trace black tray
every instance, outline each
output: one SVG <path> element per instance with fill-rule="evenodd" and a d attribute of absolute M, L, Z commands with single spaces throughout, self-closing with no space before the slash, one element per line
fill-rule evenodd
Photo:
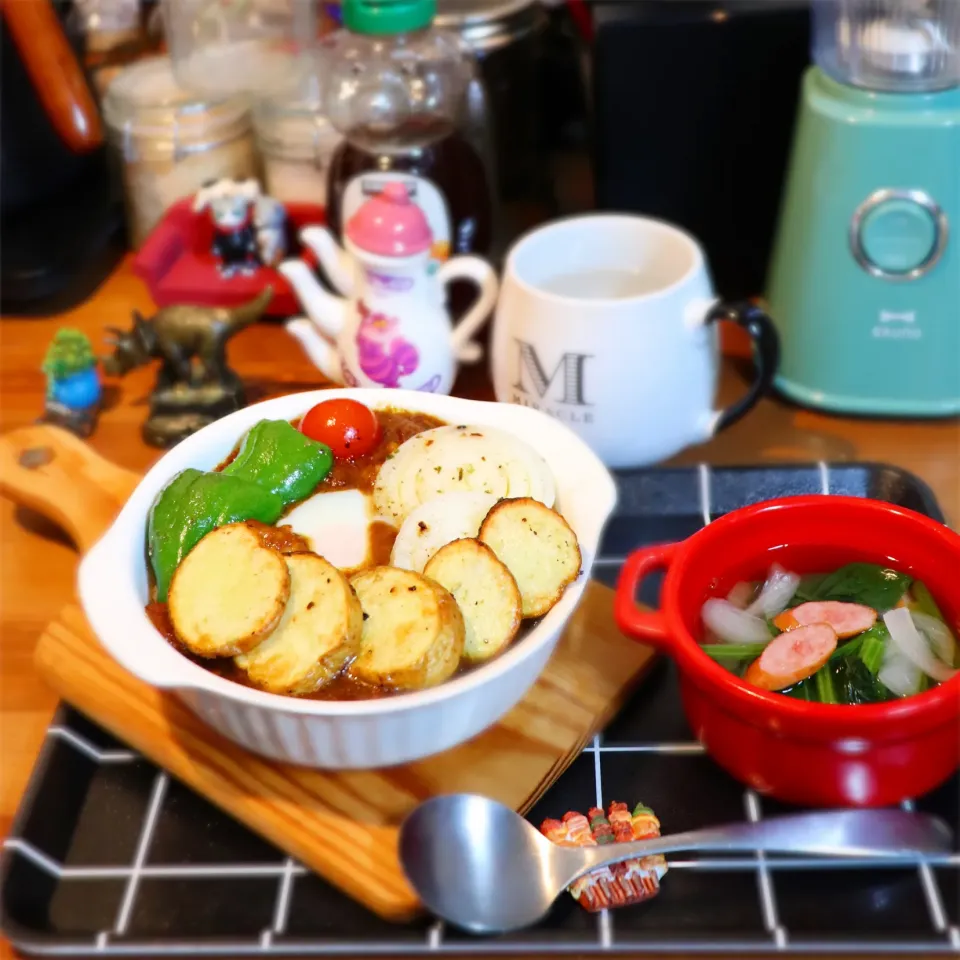
<path fill-rule="evenodd" d="M 52 725 L 3 855 L 2 896 L 6 936 L 24 953 L 111 956 L 457 953 L 661 952 L 796 953 L 909 951 L 915 953 L 953 953 L 960 950 L 960 852 L 907 866 L 883 867 L 802 859 L 692 856 L 674 858 L 658 898 L 636 907 L 590 916 L 564 894 L 542 925 L 510 937 L 477 939 L 428 919 L 402 927 L 381 920 L 293 862 L 70 709 L 63 708 Z M 781 812 L 785 805 L 757 797 L 721 772 L 694 742 L 680 709 L 672 664 L 662 660 L 616 720 L 588 747 L 530 814 L 533 821 L 613 800 L 651 804 L 668 833 Z M 619 511 L 608 527 L 594 575 L 611 586 L 624 556 L 639 544 L 684 538 L 710 518 L 758 500 L 800 493 L 832 492 L 887 500 L 943 519 L 930 490 L 915 478 L 890 466 L 822 464 L 790 467 L 657 469 L 621 473 Z M 915 803 L 956 825 L 960 808 L 960 776 Z M 653 601 L 657 585 L 649 582 L 645 599 Z"/>

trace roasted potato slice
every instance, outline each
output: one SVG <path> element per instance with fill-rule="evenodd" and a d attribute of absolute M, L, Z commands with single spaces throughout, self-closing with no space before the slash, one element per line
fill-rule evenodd
<path fill-rule="evenodd" d="M 379 566 L 355 575 L 351 581 L 363 609 L 364 618 L 360 651 L 349 672 L 361 682 L 398 689 L 418 689 L 437 685 L 450 677 L 457 669 L 463 650 L 465 631 L 462 615 L 453 596 L 441 586 L 419 574 L 386 566 Z"/>
<path fill-rule="evenodd" d="M 363 620 L 360 603 L 345 577 L 322 557 L 311 553 L 295 553 L 285 558 L 290 577 L 290 595 L 280 621 L 269 637 L 250 651 L 235 658 L 235 662 L 256 686 L 273 693 L 299 695 L 309 694 L 330 682 L 359 651 Z"/>
<path fill-rule="evenodd" d="M 568 584 L 574 581 L 580 573 L 581 555 L 576 535 L 561 515 L 532 498 L 519 498 L 501 501 L 491 509 L 480 528 L 478 539 L 488 545 L 506 566 L 516 581 L 522 597 L 522 613 L 524 618 L 539 617 L 548 612 L 559 600 Z"/>
<path fill-rule="evenodd" d="M 465 629 L 464 658 L 471 663 L 482 662 L 496 655 L 513 640 L 521 624 L 522 604 L 520 591 L 512 574 L 487 545 L 473 538 L 456 540 L 447 544 L 434 554 L 424 569 L 424 576 L 437 582 L 454 596 L 464 619 Z"/>
<path fill-rule="evenodd" d="M 290 593 L 290 575 L 283 557 L 277 552 L 262 545 L 259 536 L 243 522 L 223 526 L 207 534 L 182 561 L 173 576 L 168 597 L 170 619 L 178 638 L 189 651 L 203 658 L 232 656 L 247 652 L 269 636 L 280 620 Z"/>

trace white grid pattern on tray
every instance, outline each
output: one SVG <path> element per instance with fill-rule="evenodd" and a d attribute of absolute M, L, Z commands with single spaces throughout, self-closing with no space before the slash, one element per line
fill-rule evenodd
<path fill-rule="evenodd" d="M 159 771 L 155 777 L 147 810 L 144 819 L 133 863 L 129 874 L 113 931 L 114 935 L 121 936 L 126 933 L 133 908 L 143 869 L 153 836 L 169 781 L 166 772 Z"/>
<path fill-rule="evenodd" d="M 92 940 L 53 944 L 35 952 L 48 955 L 139 956 L 146 946 L 123 940 L 133 911 L 141 878 L 195 879 L 200 878 L 277 877 L 277 890 L 272 922 L 256 939 L 216 944 L 183 941 L 150 943 L 150 955 L 260 956 L 440 952 L 462 953 L 615 952 L 619 949 L 637 950 L 637 940 L 624 947 L 617 945 L 614 911 L 603 910 L 597 913 L 596 943 L 538 943 L 528 940 L 480 941 L 445 941 L 443 921 L 430 924 L 423 942 L 385 944 L 377 941 L 314 942 L 307 940 L 276 942 L 285 932 L 295 881 L 310 872 L 289 856 L 274 863 L 196 864 L 148 864 L 149 849 L 169 782 L 166 772 L 157 770 L 133 859 L 129 866 L 66 867 L 21 837 L 6 838 L 2 848 L 22 856 L 48 875 L 64 880 L 125 879 L 126 885 L 113 929 L 100 931 Z M 651 952 L 706 952 L 719 953 L 792 952 L 816 955 L 825 951 L 847 952 L 861 950 L 863 946 L 846 942 L 793 942 L 781 922 L 771 872 L 778 870 L 877 867 L 877 860 L 845 860 L 841 863 L 818 857 L 782 857 L 770 862 L 759 851 L 750 857 L 670 859 L 670 870 L 727 871 L 755 871 L 760 912 L 770 940 L 765 943 L 731 939 L 708 945 L 671 940 L 644 945 Z M 954 853 L 915 860 L 933 929 L 944 941 L 922 944 L 927 953 L 960 951 L 960 927 L 950 924 L 933 867 L 960 867 L 960 854 Z M 600 733 L 582 751 L 593 756 L 596 807 L 603 807 L 602 756 L 613 753 L 704 754 L 704 748 L 697 742 L 648 742 L 605 744 Z M 56 724 L 48 727 L 47 737 L 62 741 L 97 764 L 124 764 L 142 759 L 132 750 L 102 749 L 68 726 Z M 703 524 L 711 523 L 711 467 L 702 463 L 698 468 L 699 510 Z M 763 816 L 758 794 L 748 789 L 743 793 L 744 818 L 754 822 Z M 918 948 L 919 944 L 888 942 L 870 946 L 876 953 Z M 821 461 L 818 466 L 822 494 L 830 493 L 829 465 Z M 598 557 L 594 564 L 607 567 L 622 564 L 624 557 Z M 903 809 L 913 809 L 913 800 L 903 801 Z"/>

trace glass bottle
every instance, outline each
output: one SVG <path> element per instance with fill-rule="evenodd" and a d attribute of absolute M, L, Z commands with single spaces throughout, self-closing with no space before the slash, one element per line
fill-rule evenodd
<path fill-rule="evenodd" d="M 436 0 L 343 0 L 343 29 L 327 41 L 326 116 L 344 138 L 331 161 L 327 191 L 328 221 L 336 234 L 365 200 L 380 191 L 385 183 L 400 178 L 427 218 L 434 236 L 433 259 L 434 267 L 454 254 L 488 253 L 492 237 L 493 203 L 489 178 L 481 154 L 464 130 L 466 92 L 476 77 L 473 63 L 456 36 L 431 26 L 436 12 Z"/>

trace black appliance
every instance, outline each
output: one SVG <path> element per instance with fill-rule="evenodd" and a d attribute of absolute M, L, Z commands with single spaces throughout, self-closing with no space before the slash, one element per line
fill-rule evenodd
<path fill-rule="evenodd" d="M 592 5 L 595 33 L 592 65 L 596 199 L 599 209 L 640 213 L 672 221 L 695 235 L 705 245 L 716 287 L 727 297 L 753 296 L 762 292 L 789 154 L 801 76 L 809 61 L 809 3 L 796 0 L 758 0 L 735 2 L 688 0 L 596 0 Z"/>
<path fill-rule="evenodd" d="M 65 142 L 46 110 L 6 20 L 0 16 L 0 252 L 0 310 L 1 314 L 40 315 L 60 312 L 87 298 L 109 273 L 124 251 L 122 196 L 109 167 L 106 145 L 79 152 Z M 78 61 L 82 58 L 82 34 L 71 3 L 57 0 L 52 5 L 64 35 Z M 11 0 L 11 3 L 34 3 L 38 0 Z"/>

